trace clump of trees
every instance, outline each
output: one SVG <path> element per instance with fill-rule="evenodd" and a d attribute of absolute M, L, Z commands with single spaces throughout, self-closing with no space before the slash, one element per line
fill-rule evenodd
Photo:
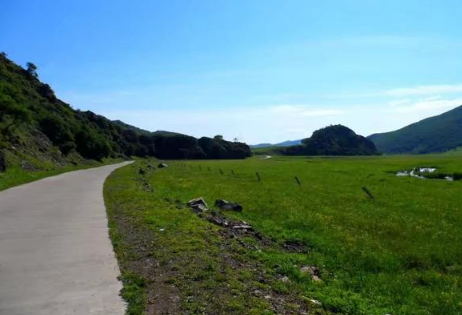
<path fill-rule="evenodd" d="M 341 125 L 332 125 L 318 130 L 313 133 L 312 137 L 302 140 L 302 145 L 293 146 L 282 149 L 281 152 L 286 155 L 332 155 L 336 156 L 361 155 L 374 155 L 379 154 L 373 142 L 362 136 L 356 134 L 353 130 Z"/>

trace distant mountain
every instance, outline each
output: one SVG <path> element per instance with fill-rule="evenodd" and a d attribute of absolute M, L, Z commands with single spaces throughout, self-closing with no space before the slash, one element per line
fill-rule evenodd
<path fill-rule="evenodd" d="M 132 130 L 138 133 L 139 134 L 150 135 L 169 136 L 174 136 L 183 135 L 180 133 L 173 132 L 161 130 L 151 132 L 147 130 L 136 127 L 125 123 L 119 120 L 113 120 L 112 122 L 116 125 L 117 125 L 123 128 Z"/>
<path fill-rule="evenodd" d="M 380 152 L 392 154 L 418 154 L 444 152 L 462 146 L 462 105 L 454 109 L 437 116 L 431 117 L 420 121 L 398 130 L 390 132 L 374 134 L 367 138 L 373 141 Z"/>
<path fill-rule="evenodd" d="M 362 136 L 358 135 L 352 130 L 342 125 L 332 125 L 315 131 L 311 137 L 303 140 L 301 145 L 291 146 L 281 150 L 281 153 L 287 155 L 328 155 L 340 156 L 363 155 L 374 155 L 379 154 L 373 142 Z"/>
<path fill-rule="evenodd" d="M 256 148 L 275 147 L 285 147 L 297 145 L 301 144 L 301 141 L 303 140 L 288 140 L 286 141 L 274 144 L 268 143 L 263 143 L 254 145 L 250 145 L 251 148 Z"/>
<path fill-rule="evenodd" d="M 275 144 L 275 146 L 282 147 L 287 147 L 289 146 L 300 145 L 302 142 L 301 138 L 300 140 L 289 140 Z"/>

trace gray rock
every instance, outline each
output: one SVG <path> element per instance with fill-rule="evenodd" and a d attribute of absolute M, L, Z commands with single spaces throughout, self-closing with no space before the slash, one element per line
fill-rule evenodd
<path fill-rule="evenodd" d="M 241 224 L 243 225 L 236 225 L 232 227 L 233 229 L 240 230 L 252 230 L 252 226 L 251 225 L 247 225 Z"/>
<path fill-rule="evenodd" d="M 320 271 L 318 267 L 312 266 L 303 266 L 300 270 L 301 273 L 303 274 L 307 274 L 311 275 L 312 280 L 318 282 L 318 281 L 322 281 L 320 277 Z"/>
<path fill-rule="evenodd" d="M 200 213 L 208 211 L 208 207 L 205 201 L 202 197 L 198 197 L 200 198 L 191 199 L 193 200 L 188 201 L 187 205 L 195 212 L 198 213 Z"/>
<path fill-rule="evenodd" d="M 217 216 L 213 216 L 209 218 L 209 221 L 215 224 L 220 226 L 227 227 L 229 226 L 229 222 L 225 219 L 223 217 Z"/>
<path fill-rule="evenodd" d="M 227 200 L 220 200 L 220 199 L 215 201 L 215 206 L 221 209 L 221 210 L 232 211 L 242 212 L 243 208 L 240 204 L 226 201 Z"/>
<path fill-rule="evenodd" d="M 160 163 L 158 166 L 158 168 L 166 168 L 169 166 L 165 163 Z"/>
<path fill-rule="evenodd" d="M 322 303 L 320 301 L 313 299 L 309 299 L 309 303 L 310 302 L 315 305 L 318 306 L 322 306 Z"/>

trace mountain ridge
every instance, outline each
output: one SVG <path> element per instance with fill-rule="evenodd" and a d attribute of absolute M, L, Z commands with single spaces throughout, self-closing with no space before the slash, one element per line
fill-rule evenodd
<path fill-rule="evenodd" d="M 257 148 L 276 147 L 286 147 L 296 145 L 298 145 L 302 143 L 302 139 L 298 139 L 300 140 L 288 140 L 278 143 L 274 144 L 268 143 L 261 143 L 253 145 L 248 145 L 252 148 Z"/>
<path fill-rule="evenodd" d="M 414 123 L 394 131 L 373 134 L 367 137 L 369 140 L 373 141 L 379 150 L 384 153 L 393 154 L 416 154 L 439 153 L 445 152 L 456 148 L 462 146 L 462 105 L 438 115 L 427 118 Z"/>

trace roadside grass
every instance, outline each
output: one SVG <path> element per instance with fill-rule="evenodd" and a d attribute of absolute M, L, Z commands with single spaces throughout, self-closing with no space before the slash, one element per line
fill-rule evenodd
<path fill-rule="evenodd" d="M 50 163 L 39 165 L 41 166 L 40 170 L 25 170 L 19 166 L 15 166 L 7 168 L 6 172 L 0 173 L 0 191 L 16 186 L 38 180 L 47 177 L 58 175 L 67 172 L 77 170 L 84 169 L 122 162 L 122 159 L 106 159 L 102 162 L 98 162 L 93 160 L 82 161 L 78 164 L 69 164 L 64 166 L 60 166 Z"/>
<path fill-rule="evenodd" d="M 150 281 L 154 283 L 159 274 L 142 272 L 136 265 L 150 259 L 161 266 L 150 268 L 159 273 L 181 300 L 181 314 L 298 314 L 305 300 L 307 312 L 380 315 L 389 313 L 405 315 L 444 314 L 462 314 L 462 205 L 461 200 L 462 182 L 394 176 L 396 172 L 417 167 L 436 167 L 442 173 L 457 173 L 462 171 L 459 157 L 440 155 L 419 156 L 358 157 L 344 158 L 274 157 L 270 159 L 255 158 L 237 161 L 169 161 L 170 167 L 149 172 L 144 176 L 138 175 L 138 169 L 148 162 L 139 162 L 115 171 L 106 182 L 105 193 L 114 245 L 123 271 L 134 271 L 148 283 L 144 289 L 149 310 Z M 272 242 L 261 245 L 254 239 L 223 240 L 221 229 L 198 217 L 182 207 L 188 200 L 202 195 L 210 205 L 218 198 L 239 202 L 244 208 L 243 213 L 225 213 L 229 218 L 249 221 L 256 230 Z M 271 305 L 275 300 L 256 297 L 251 293 L 260 287 L 271 296 L 287 296 L 283 309 L 275 310 Z M 149 232 L 135 241 L 137 245 L 150 234 L 152 245 L 147 251 L 150 256 L 144 257 L 129 238 L 141 234 L 137 231 Z M 303 266 L 319 267 L 321 281 L 313 281 L 299 270 Z M 295 252 L 281 250 L 283 244 L 302 244 L 306 250 Z M 240 268 L 227 270 L 226 255 L 243 264 Z M 257 270 L 268 277 L 265 284 L 254 280 L 253 276 Z M 321 301 L 323 307 L 315 308 L 310 299 Z M 361 187 L 367 187 L 374 199 L 364 193 Z M 203 302 L 213 298 L 213 305 Z M 301 185 L 296 184 L 295 175 L 299 178 Z M 284 275 L 291 281 L 280 281 Z M 257 180 L 256 171 L 262 180 Z"/>

